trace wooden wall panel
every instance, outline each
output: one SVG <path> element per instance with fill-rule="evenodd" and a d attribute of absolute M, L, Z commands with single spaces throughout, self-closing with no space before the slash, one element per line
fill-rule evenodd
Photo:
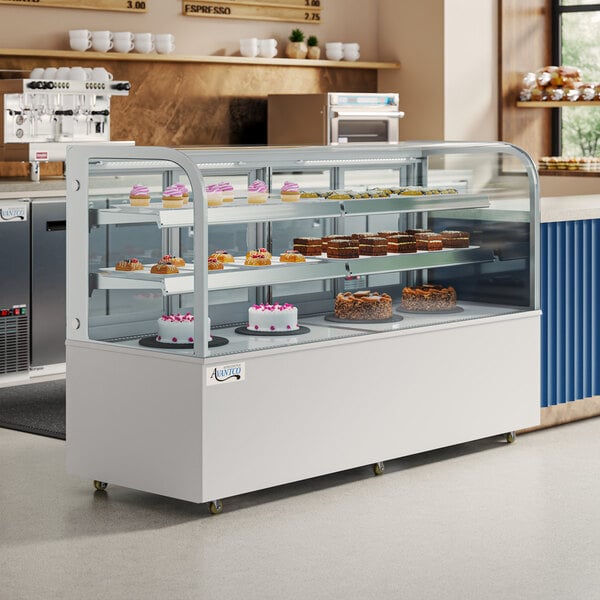
<path fill-rule="evenodd" d="M 115 79 L 129 80 L 133 87 L 128 97 L 114 97 L 111 102 L 111 136 L 113 140 L 134 140 L 137 145 L 206 145 L 267 144 L 267 97 L 269 93 L 305 93 L 339 91 L 377 92 L 377 69 L 349 69 L 330 67 L 303 67 L 238 64 L 188 63 L 171 63 L 156 61 L 117 61 L 90 59 L 80 59 L 77 64 L 84 67 L 102 65 L 114 74 Z M 0 61 L 0 69 L 22 69 L 26 72 L 37 66 L 73 66 L 71 60 L 59 58 L 45 58 L 3 57 Z M 26 169 L 27 165 L 13 165 L 13 169 Z M 3 170 L 0 162 L 0 176 L 8 176 Z"/>
<path fill-rule="evenodd" d="M 500 43 L 499 56 L 500 98 L 499 115 L 500 139 L 517 145 L 528 151 L 535 160 L 551 153 L 551 109 L 518 109 L 516 105 L 523 75 L 527 72 L 551 64 L 551 0 L 499 0 Z"/>

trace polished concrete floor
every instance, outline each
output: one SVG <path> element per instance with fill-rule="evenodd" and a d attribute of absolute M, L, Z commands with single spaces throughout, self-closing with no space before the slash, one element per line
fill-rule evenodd
<path fill-rule="evenodd" d="M 367 467 L 225 500 L 223 514 L 211 517 L 205 507 L 109 485 L 107 492 L 93 491 L 91 482 L 65 475 L 63 441 L 0 429 L 0 600 L 141 599 L 179 600 L 328 599 L 478 600 L 499 599 L 589 600 L 600 598 L 600 418 L 522 435 L 510 446 L 500 436 L 386 463 L 386 475 L 375 478 Z"/>

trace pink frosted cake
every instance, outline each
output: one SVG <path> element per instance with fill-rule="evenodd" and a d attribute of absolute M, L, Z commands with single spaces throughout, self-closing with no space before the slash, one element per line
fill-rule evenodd
<path fill-rule="evenodd" d="M 176 187 L 180 190 L 182 194 L 183 204 L 184 206 L 188 204 L 189 202 L 189 190 L 187 186 L 185 184 L 181 183 L 176 183 L 175 186 Z"/>
<path fill-rule="evenodd" d="M 234 202 L 234 187 L 228 182 L 222 182 L 218 184 L 222 195 L 222 202 Z"/>
<path fill-rule="evenodd" d="M 194 342 L 194 316 L 189 312 L 184 315 L 179 314 L 163 315 L 158 319 L 158 334 L 156 340 L 159 342 L 169 344 L 182 344 Z M 208 320 L 209 332 L 210 330 L 210 317 Z M 209 340 L 212 340 L 212 336 L 209 335 Z"/>
<path fill-rule="evenodd" d="M 300 196 L 300 189 L 298 184 L 290 181 L 285 181 L 281 189 L 280 195 L 283 202 L 294 202 L 299 200 Z"/>
<path fill-rule="evenodd" d="M 248 203 L 257 204 L 266 203 L 267 199 L 267 186 L 265 182 L 260 180 L 256 180 L 248 186 Z"/>
<path fill-rule="evenodd" d="M 150 192 L 148 187 L 143 185 L 134 185 L 130 192 L 130 202 L 131 206 L 148 206 L 150 203 Z"/>
<path fill-rule="evenodd" d="M 249 306 L 248 313 L 248 324 L 247 328 L 252 331 L 261 332 L 289 332 L 299 330 L 298 319 L 298 311 L 296 307 L 288 303 L 282 304 L 275 303 L 274 305 L 264 304 Z"/>
<path fill-rule="evenodd" d="M 222 204 L 223 200 L 221 189 L 219 184 L 210 184 L 205 187 L 205 191 L 208 207 L 220 206 Z"/>

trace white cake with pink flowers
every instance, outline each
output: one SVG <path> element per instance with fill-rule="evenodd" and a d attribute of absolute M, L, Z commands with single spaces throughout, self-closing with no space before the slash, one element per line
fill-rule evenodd
<path fill-rule="evenodd" d="M 194 316 L 190 313 L 183 315 L 179 314 L 163 315 L 158 319 L 158 334 L 156 340 L 159 342 L 169 344 L 185 344 L 194 342 Z M 210 318 L 208 318 L 208 326 L 210 332 Z M 212 336 L 209 335 L 209 340 L 212 340 Z"/>
<path fill-rule="evenodd" d="M 298 319 L 298 311 L 296 307 L 288 303 L 282 304 L 275 303 L 276 304 L 256 304 L 248 308 L 248 323 L 247 328 L 252 331 L 261 332 L 288 332 L 299 330 Z"/>

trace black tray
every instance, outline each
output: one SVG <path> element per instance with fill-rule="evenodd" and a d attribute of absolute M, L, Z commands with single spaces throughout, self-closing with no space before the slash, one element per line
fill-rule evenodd
<path fill-rule="evenodd" d="M 373 319 L 367 320 L 347 319 L 343 319 L 338 317 L 333 313 L 325 315 L 324 320 L 337 323 L 346 324 L 382 324 L 402 321 L 403 317 L 399 315 L 393 315 L 392 317 L 385 319 Z"/>
<path fill-rule="evenodd" d="M 436 314 L 440 315 L 441 314 L 454 314 L 464 312 L 463 308 L 459 306 L 450 309 L 437 311 L 427 311 L 409 310 L 399 307 L 396 308 L 396 312 L 400 312 L 406 314 L 417 314 L 421 315 Z"/>
<path fill-rule="evenodd" d="M 309 328 L 304 326 L 300 326 L 298 330 L 294 330 L 289 332 L 285 331 L 279 332 L 274 332 L 256 331 L 248 330 L 246 326 L 241 326 L 237 328 L 236 327 L 235 332 L 239 334 L 253 336 L 267 336 L 271 337 L 276 336 L 290 336 L 301 335 L 306 334 L 310 332 Z"/>
<path fill-rule="evenodd" d="M 139 340 L 139 344 L 146 347 L 166 349 L 193 349 L 193 343 L 166 343 L 157 341 L 155 336 L 147 336 L 149 337 L 144 337 Z M 224 346 L 230 342 L 227 338 L 216 336 L 212 336 L 212 340 L 209 341 L 208 346 L 210 348 Z"/>

